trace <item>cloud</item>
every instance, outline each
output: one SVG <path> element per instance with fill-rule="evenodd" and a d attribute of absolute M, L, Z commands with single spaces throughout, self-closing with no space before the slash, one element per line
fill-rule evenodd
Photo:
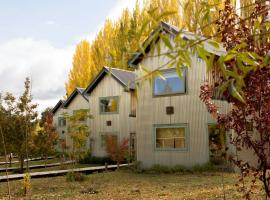
<path fill-rule="evenodd" d="M 134 9 L 136 4 L 136 0 L 117 0 L 115 5 L 109 12 L 106 18 L 112 20 L 112 21 L 116 21 L 122 14 L 122 11 L 126 8 L 128 8 L 130 11 Z M 76 41 L 79 42 L 82 40 L 86 39 L 87 40 L 90 42 L 92 42 L 95 38 L 98 32 L 103 28 L 104 22 L 97 26 L 96 30 L 88 34 L 82 35 L 76 38 Z M 143 5 L 143 0 L 138 0 L 140 6 Z"/>
<path fill-rule="evenodd" d="M 56 22 L 52 20 L 50 20 L 46 21 L 46 24 L 49 25 L 55 25 L 56 23 Z"/>
<path fill-rule="evenodd" d="M 136 0 L 117 0 L 117 1 L 116 5 L 112 8 L 107 16 L 107 18 L 112 20 L 114 21 L 118 19 L 122 14 L 123 9 L 127 8 L 128 9 L 131 11 L 135 8 L 136 2 Z M 140 7 L 143 5 L 143 0 L 138 0 Z"/>
<path fill-rule="evenodd" d="M 39 41 L 28 38 L 21 38 L 8 41 L 0 44 L 0 93 L 11 92 L 17 97 L 22 94 L 24 87 L 24 81 L 27 76 L 31 78 L 32 82 L 32 94 L 35 102 L 39 104 L 39 112 L 49 106 L 54 106 L 60 98 L 62 98 L 65 94 L 64 84 L 67 79 L 69 70 L 71 66 L 74 49 L 72 46 L 60 49 L 53 46 L 47 41 Z"/>

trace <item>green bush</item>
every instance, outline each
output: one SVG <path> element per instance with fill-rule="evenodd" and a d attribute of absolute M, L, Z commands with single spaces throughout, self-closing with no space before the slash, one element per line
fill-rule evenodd
<path fill-rule="evenodd" d="M 196 165 L 192 167 L 192 171 L 195 172 L 211 171 L 215 171 L 219 170 L 217 168 L 213 163 L 209 162 L 208 163 L 200 165 Z"/>
<path fill-rule="evenodd" d="M 68 172 L 66 175 L 66 180 L 69 182 L 73 182 L 78 181 L 76 182 L 81 182 L 86 180 L 86 175 L 78 172 Z"/>

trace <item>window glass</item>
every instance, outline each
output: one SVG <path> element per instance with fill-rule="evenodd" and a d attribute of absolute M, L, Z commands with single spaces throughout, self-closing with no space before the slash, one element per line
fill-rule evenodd
<path fill-rule="evenodd" d="M 158 76 L 155 77 L 154 82 L 154 94 L 155 96 L 164 95 L 169 95 L 174 94 L 185 93 L 186 91 L 186 73 L 184 69 L 182 71 L 182 77 L 180 78 L 177 73 L 176 70 L 177 69 L 172 69 L 162 72 L 163 76 L 165 79 L 165 80 Z"/>
<path fill-rule="evenodd" d="M 170 149 L 184 148 L 186 147 L 185 130 L 185 128 L 183 127 L 178 127 L 174 128 L 156 128 L 156 148 L 167 148 L 165 149 L 172 148 Z"/>
<path fill-rule="evenodd" d="M 101 98 L 100 101 L 100 112 L 103 113 L 114 113 L 118 112 L 118 97 L 107 97 L 105 98 Z"/>
<path fill-rule="evenodd" d="M 59 117 L 58 120 L 58 125 L 61 127 L 66 126 L 66 119 L 63 117 Z"/>

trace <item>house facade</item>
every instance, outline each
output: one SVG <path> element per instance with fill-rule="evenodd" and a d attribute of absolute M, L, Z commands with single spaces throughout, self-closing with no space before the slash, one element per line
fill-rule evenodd
<path fill-rule="evenodd" d="M 196 55 L 192 57 L 192 67 L 185 67 L 181 68 L 183 78 L 179 78 L 175 67 L 168 68 L 167 63 L 169 58 L 165 55 L 157 56 L 151 56 L 149 47 L 145 54 L 138 54 L 129 62 L 129 66 L 135 68 L 137 76 L 139 88 L 137 92 L 138 94 L 136 133 L 137 133 L 137 161 L 141 162 L 143 168 L 148 168 L 157 164 L 171 167 L 177 165 L 189 167 L 199 164 L 204 164 L 209 162 L 211 154 L 211 141 L 210 132 L 216 133 L 222 131 L 217 128 L 215 120 L 209 115 L 204 104 L 199 98 L 201 84 L 207 79 L 206 63 Z M 144 74 L 140 68 L 144 68 L 148 71 L 155 71 L 159 66 L 164 66 L 160 70 L 165 80 L 158 76 L 153 77 L 151 81 L 142 79 Z M 165 23 L 161 23 L 159 30 L 161 34 L 170 34 L 172 37 L 180 31 L 176 28 Z M 226 112 L 230 109 L 226 102 L 216 101 L 220 105 L 220 109 Z M 160 47 L 161 53 L 166 53 L 168 50 L 165 45 L 161 43 Z M 183 37 L 189 38 L 188 34 Z M 226 137 L 223 141 L 226 142 Z"/>
<path fill-rule="evenodd" d="M 135 154 L 136 119 L 136 106 L 135 83 L 134 85 L 135 78 L 135 74 L 136 73 L 120 69 L 104 67 L 97 76 L 86 89 L 85 92 L 88 96 L 90 108 L 90 112 L 93 117 L 90 121 L 89 126 L 91 131 L 90 135 L 91 145 L 91 151 L 93 156 L 106 156 L 106 137 L 110 135 L 119 142 L 125 138 L 129 139 L 131 154 Z"/>
<path fill-rule="evenodd" d="M 72 116 L 76 111 L 83 110 L 89 110 L 89 106 L 88 99 L 84 94 L 84 88 L 75 88 L 71 95 L 61 104 L 54 114 L 54 122 L 57 128 L 59 142 L 58 143 L 57 150 L 60 151 L 64 151 L 62 150 L 69 151 L 72 147 L 72 141 L 70 137 L 68 132 L 69 130 L 69 124 L 67 119 L 65 118 L 68 116 Z M 82 123 L 89 124 L 89 119 L 85 119 L 80 122 Z M 87 144 L 86 146 L 88 150 L 90 147 L 90 140 L 87 140 Z M 57 104 L 55 108 L 57 108 Z"/>

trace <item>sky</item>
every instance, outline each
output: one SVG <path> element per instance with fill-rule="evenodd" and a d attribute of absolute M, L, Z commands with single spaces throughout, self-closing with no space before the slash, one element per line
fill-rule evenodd
<path fill-rule="evenodd" d="M 122 9 L 126 8 L 133 9 L 135 5 L 136 0 L 40 0 L 0 0 L 0 93 L 11 92 L 17 97 L 23 93 L 23 83 L 26 77 L 30 77 L 32 81 L 32 89 L 33 101 L 39 105 L 38 109 L 39 113 L 47 107 L 53 107 L 57 101 L 65 96 L 65 86 L 64 84 L 67 80 L 69 71 L 72 66 L 72 57 L 77 43 L 83 39 L 91 41 L 94 39 L 96 34 L 101 28 L 107 18 L 114 20 L 120 17 Z"/>

